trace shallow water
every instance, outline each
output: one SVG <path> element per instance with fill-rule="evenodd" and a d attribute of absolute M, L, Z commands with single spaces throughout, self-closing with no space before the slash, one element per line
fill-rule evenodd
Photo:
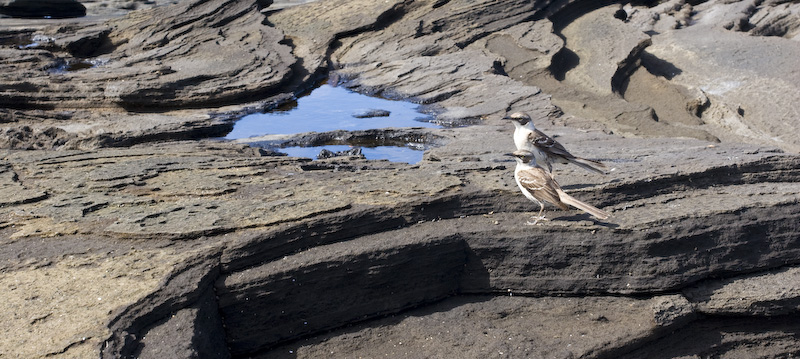
<path fill-rule="evenodd" d="M 441 126 L 425 121 L 432 118 L 417 111 L 419 105 L 404 101 L 393 101 L 352 92 L 342 87 L 335 87 L 325 84 L 312 91 L 309 95 L 299 98 L 295 107 L 288 110 L 280 110 L 244 116 L 236 122 L 232 131 L 224 138 L 229 139 L 240 139 L 269 134 L 291 134 L 307 132 L 323 132 L 337 130 L 362 130 L 392 127 L 416 127 L 441 128 Z M 353 114 L 368 109 L 390 110 L 390 115 L 385 117 L 355 118 Z"/>
<path fill-rule="evenodd" d="M 236 122 L 233 129 L 225 138 L 231 140 L 267 135 L 304 133 L 309 132 L 324 132 L 338 130 L 346 130 L 350 131 L 371 129 L 411 127 L 442 128 L 431 122 L 431 116 L 418 112 L 419 105 L 404 101 L 394 101 L 365 95 L 350 91 L 345 88 L 324 84 L 307 95 L 299 98 L 291 108 L 274 110 L 270 112 L 247 115 Z M 422 159 L 423 150 L 407 147 L 380 146 L 376 147 L 362 147 L 362 153 L 369 159 L 385 159 L 398 162 L 416 163 Z M 315 158 L 323 147 L 334 152 L 348 149 L 352 146 L 333 146 L 276 148 L 275 150 L 295 156 Z M 388 116 L 357 118 L 353 116 L 368 110 L 381 110 L 390 111 Z"/>

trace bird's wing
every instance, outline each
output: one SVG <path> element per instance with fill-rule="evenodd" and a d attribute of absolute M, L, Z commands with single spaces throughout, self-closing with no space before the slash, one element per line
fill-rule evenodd
<path fill-rule="evenodd" d="M 542 132 L 537 129 L 529 134 L 529 140 L 534 146 L 547 153 L 555 156 L 564 157 L 568 159 L 574 158 L 574 156 L 566 150 L 566 148 L 557 141 Z"/>
<path fill-rule="evenodd" d="M 551 203 L 565 210 L 567 207 L 560 199 L 559 195 L 556 188 L 559 188 L 558 184 L 553 181 L 551 176 L 543 169 L 537 167 L 517 172 L 517 177 L 520 185 L 526 189 L 537 199 Z"/>

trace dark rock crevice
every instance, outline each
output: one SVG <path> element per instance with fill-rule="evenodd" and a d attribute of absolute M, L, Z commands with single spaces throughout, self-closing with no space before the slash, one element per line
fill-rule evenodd
<path fill-rule="evenodd" d="M 217 300 L 212 287 L 205 286 L 197 289 L 206 291 L 198 296 L 198 300 L 186 306 L 172 311 L 169 316 L 141 331 L 137 341 L 137 345 L 132 354 L 123 354 L 121 358 L 202 358 L 221 359 L 230 358 L 230 354 L 227 348 L 224 329 L 218 310 Z M 185 329 L 176 332 L 173 327 L 180 327 Z"/>
<path fill-rule="evenodd" d="M 655 76 L 662 77 L 668 80 L 672 79 L 676 76 L 681 74 L 682 70 L 677 67 L 673 64 L 657 57 L 645 51 L 641 53 L 641 64 L 646 70 Z M 624 90 L 620 92 L 624 97 Z"/>
<path fill-rule="evenodd" d="M 577 19 L 595 10 L 622 2 L 615 0 L 589 1 L 559 0 L 557 1 L 551 1 L 542 11 L 540 16 L 548 18 L 553 24 L 554 31 L 558 33 Z"/>
<path fill-rule="evenodd" d="M 143 352 L 142 342 L 147 333 L 165 322 L 174 314 L 198 304 L 204 308 L 203 314 L 209 321 L 198 323 L 211 325 L 198 328 L 201 332 L 199 337 L 188 337 L 192 342 L 175 343 L 151 341 L 144 344 L 147 352 L 158 357 L 159 351 L 170 353 L 170 346 L 182 346 L 183 350 L 194 351 L 203 350 L 204 346 L 195 346 L 194 343 L 200 342 L 217 341 L 222 329 L 220 324 L 217 328 L 214 323 L 222 323 L 214 318 L 216 311 L 207 308 L 210 303 L 216 309 L 213 291 L 213 283 L 219 275 L 219 249 L 203 250 L 196 256 L 176 267 L 168 277 L 164 279 L 158 289 L 132 305 L 124 307 L 114 314 L 108 325 L 112 335 L 101 344 L 101 358 L 131 358 Z M 210 350 L 218 353 L 215 357 L 227 357 L 218 346 Z"/>
<path fill-rule="evenodd" d="M 625 58 L 617 64 L 618 67 L 616 72 L 611 76 L 611 87 L 612 91 L 622 96 L 623 91 L 622 88 L 624 83 L 628 82 L 632 74 L 642 66 L 642 62 L 641 58 L 646 47 L 650 46 L 652 42 L 650 39 L 646 39 L 635 46 Z"/>

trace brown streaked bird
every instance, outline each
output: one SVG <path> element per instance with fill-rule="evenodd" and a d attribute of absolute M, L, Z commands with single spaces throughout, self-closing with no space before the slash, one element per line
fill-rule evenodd
<path fill-rule="evenodd" d="M 602 163 L 598 161 L 577 157 L 568 152 L 562 144 L 540 131 L 536 129 L 530 117 L 526 113 L 517 112 L 503 118 L 514 122 L 515 128 L 513 137 L 517 150 L 526 150 L 532 153 L 538 166 L 546 169 L 552 173 L 552 163 L 561 163 L 565 164 L 572 163 L 585 169 L 603 174 L 606 174 L 606 166 Z"/>
<path fill-rule="evenodd" d="M 533 217 L 534 222 L 527 221 L 527 225 L 536 225 L 541 220 L 547 220 L 542 214 L 544 208 L 544 201 L 551 203 L 564 210 L 568 209 L 568 205 L 575 207 L 601 220 L 605 220 L 611 216 L 610 213 L 597 208 L 578 200 L 564 192 L 553 178 L 551 174 L 537 165 L 531 152 L 524 150 L 517 150 L 511 154 L 518 161 L 514 173 L 516 182 L 525 196 L 532 201 L 539 204 L 540 210 L 537 216 Z"/>

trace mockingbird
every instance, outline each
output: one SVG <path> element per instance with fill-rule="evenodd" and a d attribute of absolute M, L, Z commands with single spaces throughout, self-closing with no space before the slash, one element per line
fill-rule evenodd
<path fill-rule="evenodd" d="M 598 161 L 586 159 L 574 156 L 566 150 L 562 144 L 540 131 L 536 129 L 530 117 L 524 113 L 517 112 L 503 118 L 508 120 L 512 120 L 515 126 L 514 136 L 514 142 L 518 150 L 525 150 L 532 153 L 537 165 L 552 172 L 552 163 L 561 163 L 565 164 L 572 163 L 588 170 L 594 171 L 602 174 L 606 174 L 606 166 L 602 163 Z"/>
<path fill-rule="evenodd" d="M 551 174 L 540 167 L 534 161 L 533 155 L 530 151 L 522 150 L 518 150 L 510 154 L 516 158 L 517 164 L 515 170 L 515 179 L 520 189 L 527 198 L 534 202 L 539 204 L 540 208 L 539 214 L 531 219 L 535 219 L 533 223 L 529 221 L 527 224 L 533 225 L 537 224 L 540 220 L 546 220 L 542 213 L 544 209 L 544 205 L 543 201 L 549 202 L 564 210 L 568 209 L 568 204 L 586 212 L 599 219 L 604 220 L 610 217 L 610 213 L 599 209 L 578 200 L 565 193 L 554 179 Z"/>

